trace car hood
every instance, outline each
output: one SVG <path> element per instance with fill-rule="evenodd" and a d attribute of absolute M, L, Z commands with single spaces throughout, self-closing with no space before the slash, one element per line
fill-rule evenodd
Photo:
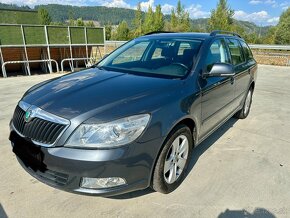
<path fill-rule="evenodd" d="M 93 111 L 100 107 L 108 109 L 116 108 L 125 102 L 127 106 L 132 100 L 159 94 L 171 90 L 175 86 L 182 82 L 179 80 L 140 76 L 116 72 L 101 70 L 94 68 L 93 68 L 66 75 L 34 87 L 27 91 L 22 100 L 32 105 L 34 105 L 46 111 L 67 119 L 71 119 L 88 112 Z"/>

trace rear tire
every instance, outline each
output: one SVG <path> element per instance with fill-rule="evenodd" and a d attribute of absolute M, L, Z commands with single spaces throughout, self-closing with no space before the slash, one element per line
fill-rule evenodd
<path fill-rule="evenodd" d="M 253 88 L 252 89 L 251 87 L 247 93 L 244 103 L 243 108 L 235 114 L 235 117 L 239 119 L 245 119 L 249 114 L 251 107 L 252 102 Z"/>
<path fill-rule="evenodd" d="M 179 125 L 170 133 L 168 138 L 165 143 L 159 156 L 153 173 L 153 177 L 151 187 L 156 191 L 162 193 L 167 194 L 175 190 L 181 183 L 184 179 L 186 174 L 187 168 L 190 161 L 192 151 L 193 143 L 192 133 L 188 127 L 184 125 Z"/>

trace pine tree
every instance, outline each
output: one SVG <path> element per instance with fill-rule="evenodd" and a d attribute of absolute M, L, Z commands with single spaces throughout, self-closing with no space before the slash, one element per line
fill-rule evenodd
<path fill-rule="evenodd" d="M 147 33 L 154 31 L 154 24 L 153 26 L 154 20 L 154 15 L 151 5 L 150 7 L 149 5 L 148 10 L 145 16 L 144 25 L 144 31 L 142 32 Z"/>
<path fill-rule="evenodd" d="M 172 9 L 171 13 L 170 26 L 170 30 L 174 30 L 176 28 L 177 24 L 177 19 L 174 9 Z"/>
<path fill-rule="evenodd" d="M 160 4 L 156 6 L 156 9 L 154 15 L 154 31 L 161 31 L 164 27 L 164 20 L 163 15 L 161 10 L 161 6 Z"/>
<path fill-rule="evenodd" d="M 128 25 L 126 21 L 122 21 L 119 25 L 117 29 L 116 38 L 116 40 L 128 40 L 129 36 L 129 30 Z"/>
<path fill-rule="evenodd" d="M 107 25 L 105 26 L 106 40 L 110 40 L 112 35 L 112 26 L 111 25 Z"/>
<path fill-rule="evenodd" d="M 38 11 L 38 16 L 40 20 L 40 23 L 43 25 L 49 25 L 52 21 L 52 20 L 47 10 L 43 8 L 39 8 Z"/>
<path fill-rule="evenodd" d="M 137 37 L 141 35 L 142 33 L 142 21 L 143 23 L 142 17 L 141 4 L 139 3 L 138 2 L 137 9 L 135 12 L 135 17 L 133 23 L 133 25 L 135 30 L 134 32 L 134 36 Z"/>
<path fill-rule="evenodd" d="M 233 27 L 232 25 L 233 23 L 233 19 L 234 11 L 230 9 L 230 8 L 228 5 L 227 0 L 219 0 L 219 2 L 216 9 L 212 10 L 210 20 L 209 18 L 208 25 L 208 29 L 209 31 L 218 30 L 231 31 Z"/>
<path fill-rule="evenodd" d="M 177 17 L 180 21 L 182 19 L 183 11 L 184 11 L 184 7 L 182 5 L 180 0 L 178 0 L 176 11 Z"/>
<path fill-rule="evenodd" d="M 188 12 L 184 12 L 183 17 L 182 15 L 181 23 L 182 31 L 190 31 L 190 19 L 189 14 Z"/>
<path fill-rule="evenodd" d="M 190 29 L 190 21 L 189 14 L 182 5 L 180 0 L 179 0 L 177 4 L 176 11 L 174 10 L 172 10 L 171 14 L 170 27 L 170 31 L 182 32 L 189 31 Z"/>

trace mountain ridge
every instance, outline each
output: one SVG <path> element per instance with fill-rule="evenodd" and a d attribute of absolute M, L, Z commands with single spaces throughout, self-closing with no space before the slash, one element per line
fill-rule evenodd
<path fill-rule="evenodd" d="M 91 20 L 99 22 L 102 25 L 108 25 L 106 24 L 116 25 L 124 20 L 128 23 L 129 27 L 132 27 L 133 20 L 135 16 L 135 9 L 118 8 L 116 7 L 114 8 L 102 6 L 76 6 L 55 4 L 41 5 L 36 5 L 33 9 L 27 6 L 16 6 L 18 5 L 0 3 L 0 8 L 5 9 L 25 10 L 29 10 L 33 11 L 38 9 L 41 7 L 46 9 L 49 13 L 51 17 L 53 22 L 65 22 L 70 19 L 74 19 L 81 18 L 84 20 Z M 268 31 L 271 26 L 258 26 L 254 23 L 246 21 L 234 20 L 235 24 L 239 25 L 244 29 L 247 34 L 255 33 L 262 36 L 266 35 Z M 196 19 L 190 19 L 190 22 L 194 30 L 198 29 L 202 31 L 206 31 L 207 21 L 208 23 L 208 18 L 200 18 Z M 165 20 L 169 20 L 171 15 L 165 15 Z M 143 11 L 143 17 L 145 14 Z"/>

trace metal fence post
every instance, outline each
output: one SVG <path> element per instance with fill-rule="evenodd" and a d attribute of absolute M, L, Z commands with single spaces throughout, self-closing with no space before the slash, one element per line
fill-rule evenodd
<path fill-rule="evenodd" d="M 70 28 L 68 25 L 68 36 L 69 40 L 70 54 L 72 60 L 70 65 L 72 73 L 73 71 L 74 73 L 74 69 L 73 54 L 72 50 L 71 35 Z"/>
<path fill-rule="evenodd" d="M 0 65 L 1 63 L 3 77 L 6 78 L 7 76 L 5 66 L 4 68 L 2 67 L 4 63 L 4 59 L 1 47 L 0 45 Z"/>
<path fill-rule="evenodd" d="M 105 27 L 103 27 L 104 43 L 104 54 L 105 56 L 107 51 L 106 46 L 106 34 Z M 102 58 L 102 57 L 101 56 L 101 58 Z"/>
<path fill-rule="evenodd" d="M 21 28 L 22 37 L 24 49 L 26 62 L 24 63 L 27 64 L 26 68 L 29 76 L 31 75 L 30 68 L 29 60 L 27 52 L 26 41 L 24 32 L 23 25 L 20 26 Z"/>
<path fill-rule="evenodd" d="M 46 25 L 44 26 L 45 36 L 47 48 L 48 58 L 50 60 L 51 59 L 50 50 L 49 41 L 47 27 Z M 49 72 L 52 73 L 52 65 L 51 61 L 48 62 L 48 64 Z"/>
<path fill-rule="evenodd" d="M 86 54 L 87 62 L 89 58 L 88 51 L 88 45 L 87 32 L 87 27 L 84 27 L 85 38 L 86 50 Z"/>

